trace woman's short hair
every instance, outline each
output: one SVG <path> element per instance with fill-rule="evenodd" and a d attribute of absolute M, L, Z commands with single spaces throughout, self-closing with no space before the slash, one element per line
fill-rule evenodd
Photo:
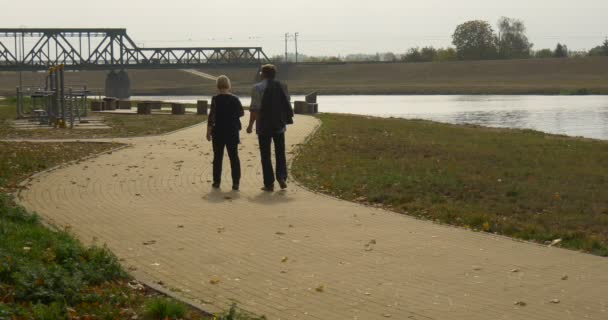
<path fill-rule="evenodd" d="M 274 65 L 270 64 L 265 64 L 267 65 L 263 65 L 261 69 L 262 76 L 266 79 L 272 80 L 275 79 L 276 75 L 276 68 Z"/>
<path fill-rule="evenodd" d="M 218 77 L 217 80 L 216 85 L 217 83 L 217 88 L 221 90 L 226 90 L 231 89 L 231 83 L 230 79 L 226 76 L 224 75 L 222 75 Z"/>

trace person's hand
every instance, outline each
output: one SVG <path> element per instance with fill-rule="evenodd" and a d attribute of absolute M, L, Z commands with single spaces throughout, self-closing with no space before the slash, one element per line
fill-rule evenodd
<path fill-rule="evenodd" d="M 208 131 L 206 135 L 206 137 L 207 141 L 211 141 L 212 140 L 212 136 L 211 132 Z"/>
<path fill-rule="evenodd" d="M 247 128 L 247 130 L 246 130 L 248 134 L 251 134 L 253 131 L 253 129 L 251 125 L 250 124 Z"/>

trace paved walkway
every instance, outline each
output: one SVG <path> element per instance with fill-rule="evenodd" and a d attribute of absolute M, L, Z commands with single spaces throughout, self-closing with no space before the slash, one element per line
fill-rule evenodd
<path fill-rule="evenodd" d="M 21 194 L 23 204 L 59 226 L 68 225 L 84 242 L 106 243 L 138 279 L 150 283 L 160 283 L 167 289 L 200 302 L 211 311 L 227 308 L 234 300 L 242 308 L 273 319 L 543 319 L 608 319 L 608 259 L 555 248 L 549 248 L 435 224 L 314 194 L 292 185 L 288 192 L 262 193 L 260 167 L 254 137 L 244 135 L 241 156 L 244 173 L 241 193 L 229 192 L 230 183 L 225 183 L 221 192 L 210 189 L 211 165 L 210 144 L 202 141 L 203 126 L 198 126 L 166 136 L 125 140 L 131 147 L 37 177 L 30 188 Z M 288 132 L 288 146 L 302 143 L 318 124 L 314 118 L 299 116 Z"/>

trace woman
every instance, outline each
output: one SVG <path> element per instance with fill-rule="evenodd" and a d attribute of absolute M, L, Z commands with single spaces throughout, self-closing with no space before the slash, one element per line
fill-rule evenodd
<path fill-rule="evenodd" d="M 239 98 L 230 93 L 231 85 L 229 78 L 223 75 L 217 78 L 217 86 L 219 93 L 212 98 L 209 117 L 208 116 L 207 140 L 212 141 L 214 154 L 213 165 L 213 188 L 219 188 L 221 183 L 221 176 L 224 151 L 224 147 L 227 150 L 231 165 L 231 171 L 233 183 L 232 189 L 238 192 L 241 174 L 240 161 L 238 155 L 238 144 L 240 143 L 239 132 L 241 129 L 240 117 L 244 116 L 244 111 Z"/>

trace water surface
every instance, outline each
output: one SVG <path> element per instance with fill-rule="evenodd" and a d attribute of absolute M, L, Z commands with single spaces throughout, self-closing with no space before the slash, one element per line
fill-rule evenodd
<path fill-rule="evenodd" d="M 344 113 L 385 117 L 396 117 L 410 119 L 422 119 L 457 124 L 473 124 L 492 127 L 530 129 L 551 133 L 608 140 L 608 96 L 524 96 L 510 95 L 506 96 L 494 95 L 445 95 L 427 96 L 405 95 L 331 95 L 318 97 L 319 112 L 336 113 Z M 131 97 L 135 100 L 161 100 L 171 102 L 195 103 L 199 99 L 210 99 L 210 96 L 149 96 L 147 97 Z M 248 105 L 250 100 L 247 96 L 241 99 L 244 105 Z M 294 96 L 292 100 L 303 100 L 302 96 Z"/>

